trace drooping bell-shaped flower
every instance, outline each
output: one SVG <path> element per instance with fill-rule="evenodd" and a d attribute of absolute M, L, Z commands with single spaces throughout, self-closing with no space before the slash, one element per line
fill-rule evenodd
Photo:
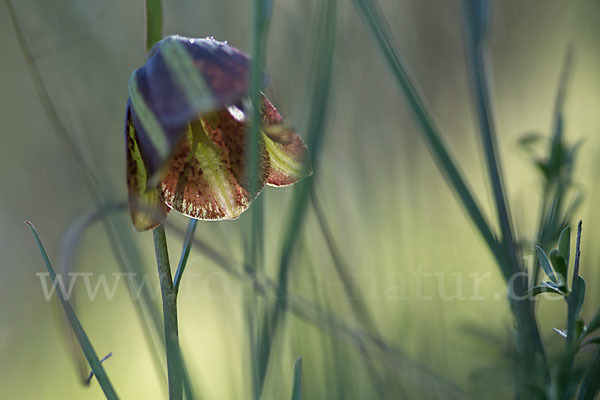
<path fill-rule="evenodd" d="M 283 186 L 292 184 L 311 173 L 306 146 L 298 135 L 286 127 L 281 116 L 263 94 L 261 100 L 261 130 L 259 146 L 259 188 L 253 195 L 249 191 L 249 180 L 246 174 L 246 136 L 250 123 L 244 112 L 242 104 L 247 94 L 250 63 L 247 55 L 225 43 L 211 39 L 193 39 L 177 36 L 170 36 L 157 43 L 151 51 L 146 64 L 134 71 L 130 79 L 125 126 L 125 136 L 127 156 L 127 177 L 130 211 L 134 226 L 138 231 L 152 229 L 163 221 L 171 208 L 193 218 L 205 220 L 234 219 L 247 209 L 253 199 L 264 185 Z"/>

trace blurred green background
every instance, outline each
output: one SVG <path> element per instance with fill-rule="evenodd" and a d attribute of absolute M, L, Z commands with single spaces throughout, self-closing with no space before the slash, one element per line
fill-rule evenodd
<path fill-rule="evenodd" d="M 318 195 L 336 243 L 360 287 L 360 296 L 372 313 L 382 336 L 411 359 L 398 375 L 409 398 L 444 398 L 421 367 L 456 384 L 472 397 L 503 398 L 512 388 L 499 369 L 499 355 L 510 338 L 511 316 L 505 299 L 503 280 L 487 249 L 437 170 L 389 70 L 364 23 L 350 2 L 341 1 L 331 103 L 320 169 L 315 174 Z M 77 217 L 94 210 L 94 202 L 61 145 L 35 89 L 4 3 L 0 4 L 0 122 L 0 175 L 3 185 L 0 207 L 0 250 L 2 257 L 0 288 L 0 397 L 10 399 L 95 399 L 103 395 L 95 382 L 87 389 L 80 384 L 64 340 L 57 305 L 45 300 L 37 273 L 45 270 L 24 220 L 33 221 L 57 267 L 64 256 L 60 250 L 64 232 Z M 506 184 L 519 238 L 532 241 L 536 230 L 541 187 L 539 175 L 516 143 L 524 132 L 549 132 L 562 61 L 570 43 L 576 58 L 565 104 L 565 132 L 568 142 L 584 141 L 578 154 L 575 178 L 587 195 L 576 217 L 584 220 L 582 271 L 589 287 L 583 315 L 589 318 L 600 303 L 600 250 L 595 244 L 600 238 L 599 193 L 600 151 L 600 2 L 593 0 L 503 0 L 495 3 L 492 28 L 493 100 Z M 125 200 L 123 123 L 129 73 L 145 61 L 144 1 L 15 1 L 15 10 L 52 101 L 112 200 Z M 430 104 L 446 140 L 491 220 L 493 205 L 477 136 L 465 62 L 460 2 L 450 0 L 381 1 L 399 47 Z M 244 314 L 247 290 L 200 251 L 193 250 L 180 297 L 180 338 L 194 385 L 206 399 L 250 399 L 250 366 Z M 294 358 L 303 357 L 303 391 L 306 399 L 375 398 L 379 395 L 360 352 L 352 344 L 289 314 L 277 342 L 268 376 L 265 398 L 279 399 L 288 397 Z M 127 287 L 120 284 L 112 301 L 101 293 L 91 302 L 78 285 L 77 312 L 99 355 L 114 352 L 104 365 L 121 398 L 165 399 L 165 377 L 157 374 Z M 314 30 L 318 1 L 278 0 L 275 4 L 267 45 L 268 94 L 283 116 L 305 134 L 309 80 L 315 46 Z M 309 212 L 294 260 L 290 290 L 321 305 L 352 325 L 356 326 L 313 211 Z M 248 52 L 250 39 L 250 2 L 173 0 L 165 3 L 165 34 L 212 36 Z M 274 271 L 292 189 L 263 191 L 266 209 L 265 243 L 267 271 Z M 237 269 L 243 259 L 244 216 L 236 222 L 200 222 L 196 235 L 222 252 Z M 88 229 L 77 253 L 77 271 L 98 274 L 119 272 L 100 223 Z M 541 329 L 548 346 L 559 341 L 550 328 L 563 326 L 564 303 L 542 300 L 538 304 Z M 143 255 L 143 267 L 157 288 L 151 233 L 131 234 Z M 172 227 L 168 230 L 172 264 L 179 254 L 182 239 Z M 467 299 L 475 295 L 470 274 L 490 272 L 478 291 L 484 300 Z M 439 274 L 424 280 L 426 300 L 418 299 L 416 272 Z M 457 274 L 462 277 L 462 299 L 443 299 L 457 291 Z M 169 222 L 183 230 L 187 220 L 173 212 Z M 472 333 L 474 326 L 488 334 L 488 341 Z M 492 381 L 487 371 L 497 367 Z"/>

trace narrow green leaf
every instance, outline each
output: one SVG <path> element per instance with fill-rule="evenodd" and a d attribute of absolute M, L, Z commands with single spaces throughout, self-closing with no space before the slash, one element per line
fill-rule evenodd
<path fill-rule="evenodd" d="M 558 286 L 562 287 L 565 285 L 567 278 L 567 268 L 566 261 L 557 249 L 551 249 L 549 256 L 553 267 L 556 273 L 556 277 L 558 282 Z"/>
<path fill-rule="evenodd" d="M 173 283 L 175 293 L 177 296 L 181 282 L 181 281 L 189 256 L 198 220 L 190 218 L 188 223 L 188 227 L 185 238 L 180 259 Z"/>
<path fill-rule="evenodd" d="M 396 48 L 389 25 L 382 11 L 376 2 L 372 0 L 355 0 L 355 4 L 367 22 L 391 69 L 398 83 L 408 102 L 409 106 L 421 128 L 421 132 L 442 174 L 446 177 L 448 184 L 454 191 L 474 224 L 501 265 L 505 264 L 498 240 L 492 230 L 479 205 L 462 175 L 442 138 L 439 128 L 430 112 L 429 107 L 414 81 L 411 73 Z M 513 274 L 503 267 L 503 272 L 506 280 Z"/>
<path fill-rule="evenodd" d="M 547 285 L 542 284 L 542 285 L 534 287 L 528 290 L 527 295 L 530 296 L 534 297 L 542 293 L 550 293 L 557 294 L 562 296 L 566 295 L 557 288 L 553 286 Z"/>
<path fill-rule="evenodd" d="M 294 365 L 293 377 L 292 386 L 291 400 L 301 400 L 301 373 L 302 361 L 301 356 L 295 360 Z"/>
<path fill-rule="evenodd" d="M 600 328 L 600 309 L 599 309 L 591 320 L 587 327 L 587 329 L 584 335 L 585 336 L 593 332 L 599 328 Z"/>
<path fill-rule="evenodd" d="M 314 58 L 315 73 L 310 99 L 310 110 L 306 130 L 308 134 L 306 143 L 309 150 L 309 158 L 313 161 L 313 170 L 318 171 L 318 164 L 321 145 L 325 136 L 332 76 L 337 25 L 337 0 L 329 0 L 322 3 L 318 27 L 315 35 L 317 46 L 316 54 Z M 263 321 L 259 342 L 259 361 L 258 384 L 261 389 L 264 382 L 271 353 L 273 340 L 281 324 L 281 320 L 288 307 L 288 281 L 293 258 L 293 253 L 301 233 L 312 188 L 312 179 L 299 181 L 293 193 L 294 197 L 290 207 L 292 211 L 284 229 L 279 264 L 277 287 L 277 298 L 268 315 Z"/>
<path fill-rule="evenodd" d="M 162 36 L 162 18 L 162 7 L 161 0 L 146 0 L 145 4 L 146 10 L 146 45 L 148 52 L 155 43 L 161 40 Z"/>
<path fill-rule="evenodd" d="M 79 343 L 90 366 L 107 399 L 119 399 L 115 392 L 89 339 L 75 313 L 71 305 L 65 298 L 61 290 L 57 290 L 56 292 Z M 35 228 L 31 222 L 27 221 L 26 223 L 29 227 L 32 233 L 41 254 L 42 258 L 53 284 L 56 282 L 56 274 L 53 268 L 39 236 Z"/>
<path fill-rule="evenodd" d="M 538 258 L 539 261 L 544 271 L 550 280 L 554 283 L 558 285 L 558 281 L 555 275 L 548 257 L 542 248 L 538 246 L 536 246 L 536 251 Z"/>
<path fill-rule="evenodd" d="M 567 226 L 561 231 L 558 246 L 558 250 L 560 254 L 564 259 L 568 268 L 570 256 L 570 237 L 571 233 L 570 226 Z M 565 280 L 566 278 L 566 271 L 565 273 Z"/>

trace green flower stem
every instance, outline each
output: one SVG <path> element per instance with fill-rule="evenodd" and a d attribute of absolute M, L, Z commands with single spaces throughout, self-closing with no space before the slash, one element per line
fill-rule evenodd
<path fill-rule="evenodd" d="M 171 274 L 165 231 L 162 224 L 153 230 L 154 243 L 162 298 L 165 338 L 167 361 L 169 392 L 169 400 L 182 400 L 182 376 L 178 334 L 177 301 L 177 296 Z"/>
<path fill-rule="evenodd" d="M 146 41 L 147 51 L 149 51 L 155 43 L 162 39 L 162 26 L 163 22 L 162 7 L 162 0 L 146 0 L 145 4 L 146 14 Z"/>

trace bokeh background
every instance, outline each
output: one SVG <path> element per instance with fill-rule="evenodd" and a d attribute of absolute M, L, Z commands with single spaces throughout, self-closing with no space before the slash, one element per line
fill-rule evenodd
<path fill-rule="evenodd" d="M 361 291 L 358 295 L 371 311 L 381 335 L 408 358 L 399 376 L 409 398 L 445 398 L 432 382 L 431 373 L 453 383 L 473 397 L 503 398 L 511 389 L 508 375 L 500 367 L 502 350 L 510 340 L 511 317 L 504 295 L 504 284 L 492 258 L 434 164 L 389 69 L 365 24 L 350 1 L 340 1 L 332 96 L 320 169 L 315 174 L 317 193 L 332 234 Z M 103 396 L 95 381 L 88 389 L 81 385 L 65 341 L 57 304 L 45 300 L 37 273 L 45 270 L 24 220 L 31 220 L 37 227 L 56 266 L 65 260 L 64 234 L 77 218 L 96 209 L 79 172 L 67 155 L 37 93 L 4 2 L 0 6 L 0 176 L 3 186 L 0 199 L 0 397 L 8 399 L 94 399 Z M 583 315 L 589 318 L 600 304 L 600 218 L 598 214 L 600 157 L 600 2 L 593 0 L 502 0 L 494 5 L 491 48 L 494 108 L 507 189 L 519 238 L 531 241 L 535 235 L 541 191 L 541 178 L 516 141 L 526 132 L 537 131 L 549 135 L 560 71 L 569 44 L 575 55 L 564 111 L 567 142 L 584 141 L 577 156 L 575 179 L 587 196 L 576 217 L 584 220 L 582 271 L 589 287 Z M 145 60 L 144 1 L 15 1 L 15 10 L 52 102 L 101 182 L 107 198 L 117 202 L 126 199 L 122 129 L 129 74 Z M 473 113 L 466 66 L 460 2 L 453 0 L 381 0 L 399 47 L 436 116 L 445 139 L 490 219 L 494 214 Z M 245 315 L 248 285 L 228 275 L 201 251 L 192 250 L 180 301 L 180 337 L 195 388 L 207 399 L 250 399 L 251 376 Z M 303 388 L 306 399 L 363 399 L 380 397 L 360 351 L 352 344 L 289 313 L 278 339 L 268 376 L 265 399 L 288 397 L 294 358 L 303 357 Z M 77 311 L 99 355 L 114 352 L 104 366 L 122 399 L 165 399 L 165 381 L 150 356 L 143 326 L 125 284 L 118 285 L 114 300 L 100 294 L 92 302 L 77 285 Z M 267 45 L 266 69 L 270 77 L 269 95 L 282 114 L 305 136 L 310 73 L 314 59 L 317 0 L 276 0 Z M 314 214 L 309 211 L 294 259 L 290 289 L 356 326 Z M 250 2 L 173 0 L 165 3 L 165 34 L 212 36 L 248 52 L 250 43 Z M 290 205 L 291 189 L 264 190 L 266 271 L 273 274 Z M 240 268 L 247 215 L 237 221 L 199 223 L 197 236 L 221 252 L 232 266 Z M 111 274 L 119 271 L 100 222 L 87 229 L 76 254 L 76 271 Z M 538 304 L 541 329 L 548 346 L 561 344 L 550 328 L 564 325 L 564 303 L 542 300 Z M 142 256 L 141 265 L 157 288 L 151 233 L 128 233 Z M 186 219 L 172 212 L 168 233 L 172 264 L 179 254 Z M 462 294 L 472 298 L 474 290 L 469 273 L 490 274 L 479 287 L 483 300 L 443 299 L 457 291 L 456 274 L 463 277 Z M 442 274 L 425 279 L 424 293 L 430 300 L 417 299 L 417 271 Z M 117 216 L 127 222 L 126 212 Z"/>

